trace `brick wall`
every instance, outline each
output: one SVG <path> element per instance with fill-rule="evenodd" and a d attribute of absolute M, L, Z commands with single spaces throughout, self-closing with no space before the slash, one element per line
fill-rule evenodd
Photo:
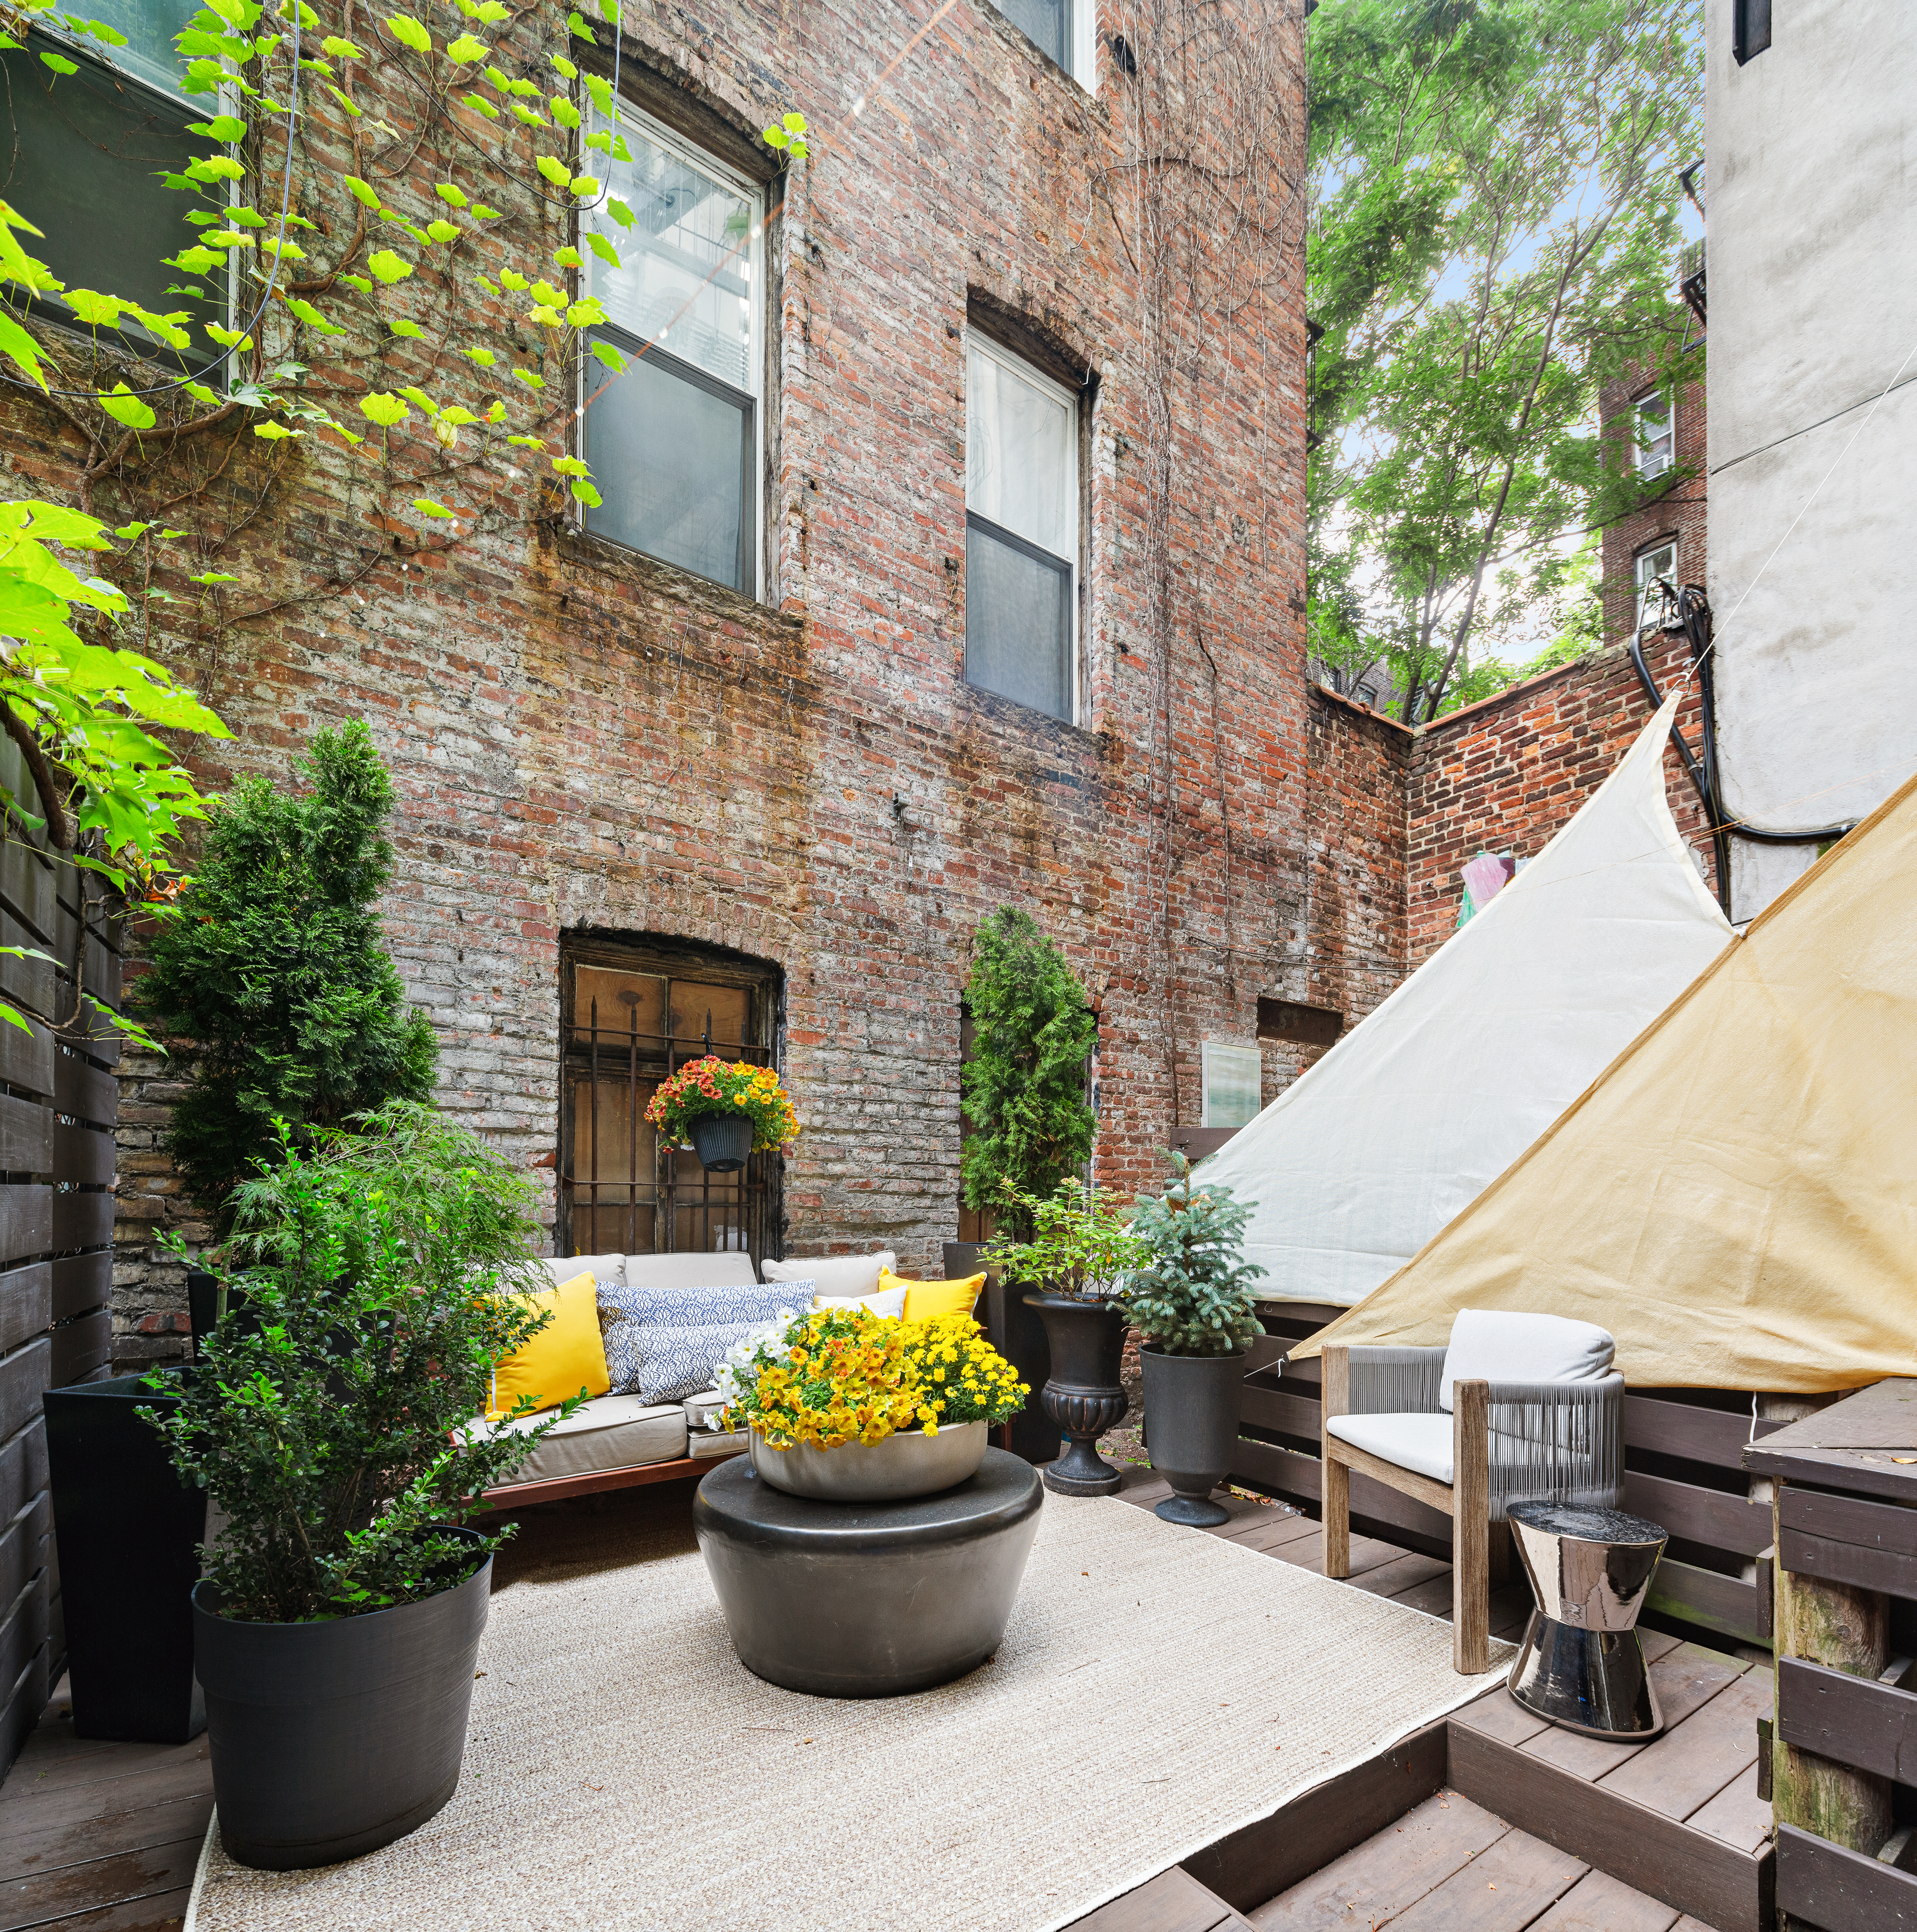
<path fill-rule="evenodd" d="M 1651 714 L 1624 647 L 1616 645 L 1451 715 L 1415 733 L 1407 772 L 1406 967 L 1415 968 L 1454 931 L 1462 898 L 1460 867 L 1480 850 L 1534 857 L 1603 781 Z M 1700 860 L 1707 884 L 1716 890 L 1715 867 L 1703 813 L 1673 748 L 1666 747 L 1666 794 L 1681 834 Z M 1668 694 L 1689 668 L 1689 652 L 1681 636 L 1652 635 L 1646 639 L 1646 663 L 1660 691 Z M 1676 718 L 1694 748 L 1698 741 L 1698 700 L 1694 685 Z"/>
<path fill-rule="evenodd" d="M 1624 640 L 1636 623 L 1636 560 L 1643 552 L 1675 539 L 1678 584 L 1706 584 L 1708 496 L 1706 386 L 1701 381 L 1679 388 L 1675 414 L 1674 466 L 1662 479 L 1663 493 L 1636 511 L 1607 526 L 1603 534 L 1601 595 L 1604 605 L 1604 639 L 1608 644 Z M 1621 468 L 1635 465 L 1634 401 L 1653 388 L 1657 372 L 1646 366 L 1604 388 L 1600 402 L 1607 460 Z"/>

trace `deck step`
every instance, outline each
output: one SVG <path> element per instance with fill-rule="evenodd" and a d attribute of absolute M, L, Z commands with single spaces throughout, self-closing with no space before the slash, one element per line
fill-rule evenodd
<path fill-rule="evenodd" d="M 1757 1720 L 1771 1714 L 1770 1673 L 1740 1658 L 1646 1631 L 1643 1640 L 1666 1729 L 1647 1745 L 1610 1744 L 1549 1726 L 1522 1708 L 1500 1688 L 1448 1720 L 1449 1784 L 1465 1797 L 1522 1832 L 1718 1932 L 1762 1932 L 1771 1924 L 1775 1868 L 1771 1807 L 1756 1796 Z"/>

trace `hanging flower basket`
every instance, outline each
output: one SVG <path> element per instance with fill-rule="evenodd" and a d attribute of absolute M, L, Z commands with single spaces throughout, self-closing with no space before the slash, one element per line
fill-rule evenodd
<path fill-rule="evenodd" d="M 800 1132 L 796 1113 L 775 1072 L 744 1062 L 728 1063 L 710 1054 L 688 1064 L 658 1085 L 646 1111 L 646 1119 L 669 1144 L 691 1147 L 709 1172 L 725 1173 L 739 1171 L 753 1150 L 776 1150 L 790 1144 Z"/>

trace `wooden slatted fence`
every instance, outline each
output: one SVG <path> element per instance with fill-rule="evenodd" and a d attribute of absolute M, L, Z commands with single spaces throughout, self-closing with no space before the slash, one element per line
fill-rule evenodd
<path fill-rule="evenodd" d="M 10 1762 L 46 1702 L 64 1660 L 50 1494 L 40 1393 L 110 1373 L 112 1201 L 119 1040 L 100 1012 L 120 1008 L 122 975 L 118 910 L 104 902 L 101 880 L 48 857 L 44 842 L 16 815 L 0 828 L 0 945 L 30 947 L 61 962 L 0 955 L 0 997 L 70 1026 L 0 1024 L 0 1770 Z M 32 782 L 11 740 L 0 736 L 0 782 L 14 798 L 33 798 Z"/>

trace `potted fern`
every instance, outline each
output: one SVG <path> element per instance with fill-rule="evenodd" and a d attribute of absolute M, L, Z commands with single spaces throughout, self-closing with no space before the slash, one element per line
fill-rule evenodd
<path fill-rule="evenodd" d="M 1154 1469 L 1170 1484 L 1174 1495 L 1157 1504 L 1156 1514 L 1169 1521 L 1201 1528 L 1222 1523 L 1228 1514 L 1209 1498 L 1228 1473 L 1238 1431 L 1245 1353 L 1261 1330 L 1250 1287 L 1259 1272 L 1242 1258 L 1243 1234 L 1250 1213 L 1226 1187 L 1194 1183 L 1187 1157 L 1174 1153 L 1175 1178 L 1162 1196 L 1142 1198 L 1129 1226 L 1144 1253 L 1126 1275 L 1120 1295 L 1129 1320 L 1146 1338 L 1142 1350 L 1147 1436 Z"/>

